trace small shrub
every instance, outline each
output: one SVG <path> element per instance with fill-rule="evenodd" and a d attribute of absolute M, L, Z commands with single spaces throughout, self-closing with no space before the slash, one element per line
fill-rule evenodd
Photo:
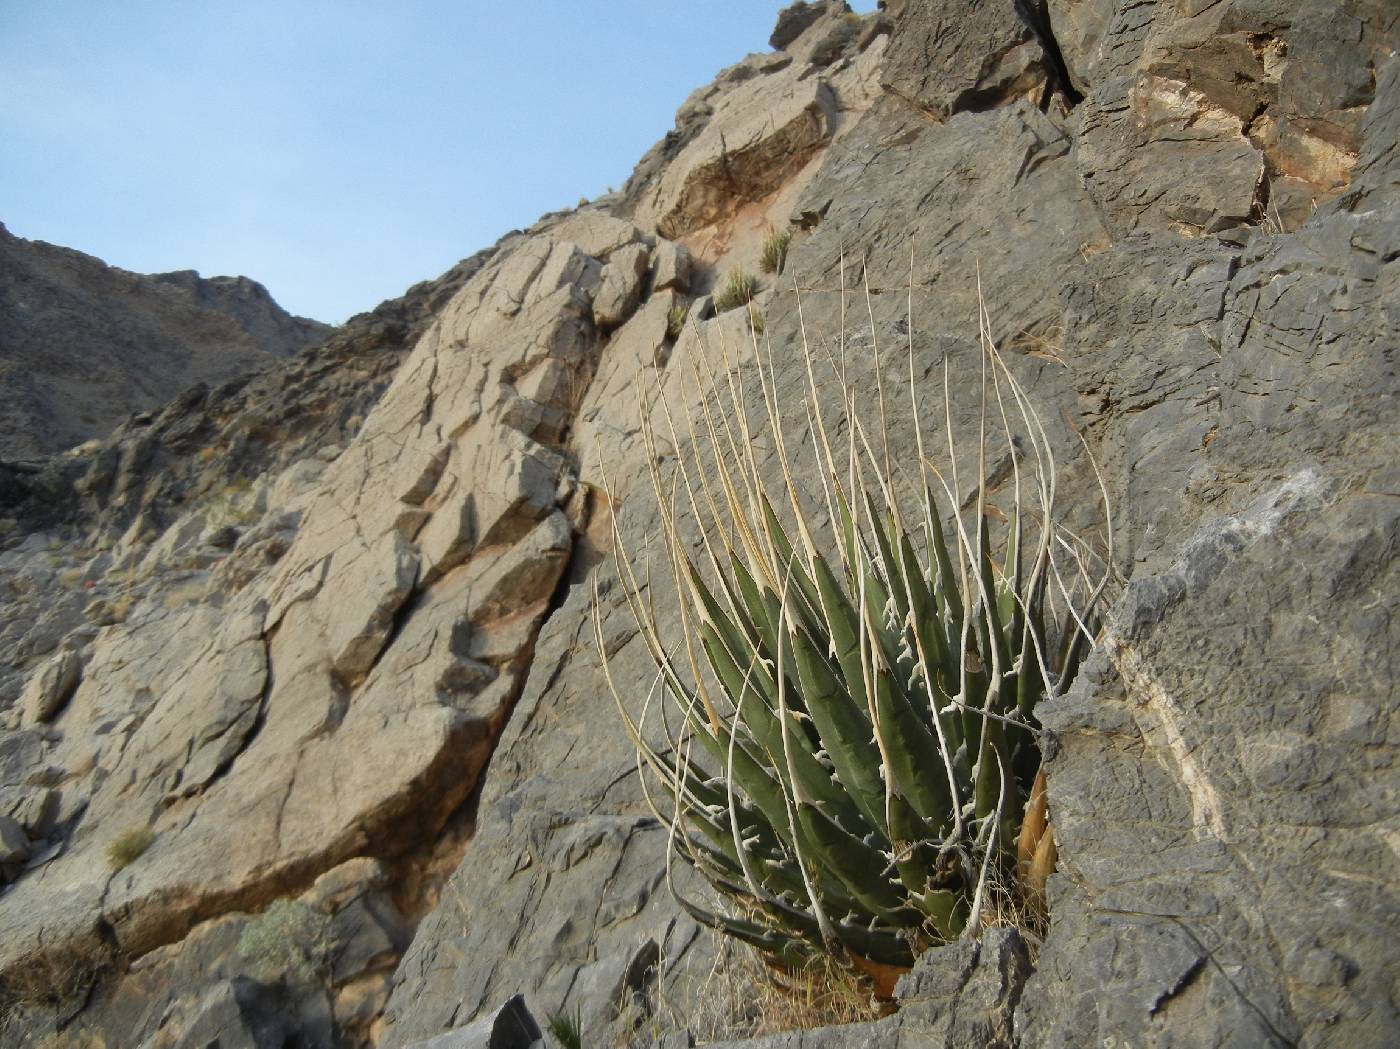
<path fill-rule="evenodd" d="M 16 1033 L 16 1023 L 34 1017 L 26 1015 L 38 1010 L 47 1010 L 85 998 L 97 982 L 100 974 L 110 965 L 110 960 L 84 947 L 73 947 L 54 953 L 41 953 L 30 958 L 25 964 L 13 966 L 0 980 L 0 1032 Z M 53 1049 L 102 1049 L 102 1042 L 71 1030 L 50 1035 Z M 37 1044 L 36 1049 L 45 1049 L 48 1038 Z M 69 1032 L 75 1036 L 71 1042 L 65 1040 Z"/>
<path fill-rule="evenodd" d="M 714 297 L 714 305 L 717 312 L 722 313 L 749 303 L 757 290 L 757 282 L 751 275 L 741 269 L 734 269 L 727 274 L 716 291 Z"/>
<path fill-rule="evenodd" d="M 147 827 L 133 827 L 119 834 L 107 847 L 106 856 L 113 871 L 119 871 L 128 866 L 143 854 L 153 842 L 155 837 L 154 833 Z"/>
<path fill-rule="evenodd" d="M 237 955 L 248 967 L 252 974 L 262 979 L 278 979 L 288 975 L 306 978 L 313 976 L 324 963 L 327 916 L 296 900 L 280 899 L 275 901 L 243 929 L 238 941 Z"/>
<path fill-rule="evenodd" d="M 764 273 L 779 274 L 783 271 L 791 239 L 790 231 L 776 231 L 769 234 L 763 244 L 760 262 L 760 267 Z"/>
<path fill-rule="evenodd" d="M 546 1026 L 548 1030 L 564 1049 L 582 1049 L 582 1029 L 581 1012 L 577 1007 L 572 1014 L 563 1011 L 549 1015 Z"/>
<path fill-rule="evenodd" d="M 688 304 L 678 303 L 668 310 L 666 335 L 673 340 L 678 339 L 682 332 L 688 316 L 689 308 Z"/>

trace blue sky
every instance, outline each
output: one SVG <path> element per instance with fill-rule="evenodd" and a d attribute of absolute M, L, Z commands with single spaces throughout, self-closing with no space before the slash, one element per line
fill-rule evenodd
<path fill-rule="evenodd" d="M 336 323 L 442 271 L 506 231 L 622 184 L 643 152 L 672 126 L 675 109 L 693 89 L 748 52 L 763 50 L 783 0 L 634 0 L 509 2 L 469 0 L 245 0 L 222 4 L 168 0 L 0 0 L 0 218 L 15 235 L 71 246 L 133 271 L 197 269 L 205 275 L 243 273 L 262 281 L 288 310 Z M 876 0 L 856 0 L 855 10 L 873 10 Z"/>

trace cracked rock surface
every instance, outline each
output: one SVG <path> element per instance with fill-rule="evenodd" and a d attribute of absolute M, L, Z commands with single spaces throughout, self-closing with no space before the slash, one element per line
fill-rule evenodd
<path fill-rule="evenodd" d="M 845 358 L 862 404 L 916 376 L 917 394 L 889 404 L 892 446 L 944 445 L 943 369 L 955 435 L 978 427 L 978 309 L 1045 422 L 1072 527 L 1093 521 L 1099 463 L 1114 510 L 1117 585 L 1099 647 L 1069 694 L 1043 709 L 1051 815 L 1059 850 L 1047 939 L 1034 947 L 1006 929 L 929 953 L 902 983 L 899 1015 L 869 1024 L 727 1043 L 760 1046 L 1390 1046 L 1398 1043 L 1395 847 L 1400 798 L 1396 711 L 1400 290 L 1400 47 L 1392 4 L 1050 0 L 1044 5 L 1082 104 L 1038 107 L 1047 61 L 1011 10 L 950 0 L 893 0 L 863 19 L 832 3 L 796 5 L 781 17 L 771 53 L 747 57 L 693 95 L 621 193 L 518 232 L 380 314 L 385 342 L 286 373 L 288 402 L 212 415 L 206 390 L 42 483 L 79 483 L 82 531 L 31 528 L 0 551 L 0 714 L 0 976 L 14 1014 L 0 1045 L 101 1034 L 108 1045 L 456 1044 L 488 1028 L 517 994 L 533 1016 L 578 1015 L 588 1040 L 691 1041 L 715 948 L 667 893 L 666 832 L 646 804 L 599 662 L 594 622 L 626 701 L 640 704 L 653 678 L 611 558 L 613 520 L 669 638 L 679 630 L 641 431 L 642 401 L 662 394 L 681 420 L 728 365 L 754 366 L 743 310 L 714 316 L 705 294 L 727 267 L 754 266 L 763 229 L 792 232 L 786 272 L 759 285 L 774 390 L 792 398 L 788 439 L 799 496 L 820 512 L 800 339 Z M 202 487 L 196 449 L 216 432 L 241 470 Z M 118 871 L 105 854 L 118 835 L 146 827 L 151 842 Z M 755 457 L 775 492 L 783 481 L 769 434 L 756 435 Z M 825 376 L 813 410 L 832 411 L 839 395 Z M 663 479 L 679 450 L 657 430 Z M 747 384 L 748 417 L 762 414 L 760 385 Z"/>

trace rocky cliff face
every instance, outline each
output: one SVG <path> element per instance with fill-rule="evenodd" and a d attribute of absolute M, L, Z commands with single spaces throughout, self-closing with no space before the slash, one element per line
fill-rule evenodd
<path fill-rule="evenodd" d="M 651 673 L 606 554 L 613 518 L 634 552 L 657 538 L 639 405 L 658 386 L 681 412 L 728 363 L 752 363 L 741 310 L 714 316 L 709 290 L 732 267 L 754 270 L 768 229 L 794 232 L 786 272 L 759 292 L 778 390 L 804 388 L 796 282 L 809 339 L 847 347 L 856 384 L 925 376 L 917 403 L 891 405 L 892 439 L 942 427 L 941 368 L 948 366 L 955 429 L 976 425 L 978 286 L 993 335 L 1036 400 L 1063 468 L 1061 503 L 1092 499 L 1096 484 L 1076 429 L 1102 466 L 1115 512 L 1120 584 L 1098 651 L 1071 694 L 1044 711 L 1051 808 L 1060 848 L 1049 935 L 1034 954 L 1005 934 L 931 955 L 904 987 L 905 1011 L 873 1025 L 809 1035 L 800 1044 L 1390 1046 L 1398 1040 L 1396 914 L 1395 554 L 1400 528 L 1395 352 L 1400 322 L 1400 17 L 1391 4 L 1048 0 L 1038 31 L 1016 16 L 1026 5 L 907 0 L 861 19 L 837 3 L 795 6 L 780 20 L 772 52 L 748 57 L 692 96 L 620 194 L 508 236 L 301 370 L 269 372 L 227 412 L 201 394 L 25 491 L 26 523 L 0 558 L 11 660 L 9 729 L 0 737 L 0 968 L 12 1044 L 203 1045 L 416 1044 L 472 1024 L 521 991 L 535 1015 L 578 1010 L 590 1038 L 650 1037 L 695 1020 L 713 946 L 664 889 L 665 833 L 646 809 L 598 667 L 593 615 L 618 678 L 644 693 Z M 61 529 L 33 509 L 76 479 L 79 514 Z M 1043 113 L 1048 23 L 1069 74 Z M 119 870 L 109 858 L 120 837 L 148 843 Z M 851 302 L 856 259 L 866 262 L 870 295 Z M 659 611 L 672 607 L 660 566 L 650 584 Z M 798 483 L 818 483 L 798 435 Z M 696 321 L 675 338 L 670 318 L 679 305 Z"/>
<path fill-rule="evenodd" d="M 327 325 L 285 313 L 261 285 L 245 277 L 200 278 L 193 270 L 146 276 L 116 269 L 77 251 L 15 237 L 0 224 L 0 459 L 23 459 L 60 451 L 106 433 L 132 413 L 156 409 L 196 382 L 221 383 L 249 375 L 324 338 L 332 330 Z"/>

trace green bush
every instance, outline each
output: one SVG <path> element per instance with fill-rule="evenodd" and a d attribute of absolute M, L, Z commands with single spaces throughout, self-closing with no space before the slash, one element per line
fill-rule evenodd
<path fill-rule="evenodd" d="M 678 339 L 682 332 L 689 313 L 689 306 L 685 303 L 677 303 L 670 308 L 667 315 L 667 327 L 666 331 L 667 337 L 673 340 Z"/>
<path fill-rule="evenodd" d="M 722 313 L 748 304 L 757 291 L 757 282 L 751 275 L 740 268 L 728 272 L 717 288 L 714 295 L 714 305 L 717 312 Z"/>
<path fill-rule="evenodd" d="M 154 834 L 148 827 L 134 827 L 122 832 L 108 844 L 106 854 L 109 864 L 114 871 L 119 871 L 130 865 L 146 851 L 156 838 Z"/>
<path fill-rule="evenodd" d="M 776 231 L 769 234 L 763 245 L 760 260 L 760 268 L 764 273 L 779 274 L 783 271 L 791 239 L 791 233 L 786 231 Z"/>
<path fill-rule="evenodd" d="M 581 1012 L 577 1009 L 572 1013 L 561 1012 L 550 1015 L 547 1020 L 547 1029 L 564 1049 L 582 1049 L 582 1027 Z"/>
<path fill-rule="evenodd" d="M 264 979 L 279 979 L 287 976 L 310 978 L 321 968 L 324 961 L 326 932 L 329 920 L 327 916 L 296 900 L 277 899 L 264 912 L 249 921 L 240 934 L 236 954 L 255 976 Z"/>
<path fill-rule="evenodd" d="M 635 717 L 604 660 L 604 670 L 643 767 L 671 800 L 655 811 L 672 829 L 673 852 L 703 875 L 730 905 L 721 912 L 677 895 L 691 916 L 799 968 L 831 956 L 853 962 L 886 989 L 925 947 L 979 929 L 991 911 L 1008 912 L 996 894 L 1034 895 L 1053 861 L 1053 838 L 1046 830 L 1035 705 L 1067 688 L 1092 640 L 1092 612 L 1109 577 L 1090 579 L 1090 548 L 1058 523 L 1054 506 L 1055 464 L 1041 420 L 995 348 L 984 340 L 983 435 L 974 451 L 985 480 L 987 418 L 1019 418 L 1032 453 L 1015 471 L 1010 506 L 994 508 L 980 483 L 972 511 L 945 514 L 973 478 L 932 465 L 916 412 L 909 456 L 916 479 L 892 469 L 883 390 L 877 399 L 883 448 L 869 436 L 841 367 L 833 371 L 845 405 L 841 425 L 830 429 L 819 411 L 813 354 L 806 352 L 809 411 L 830 528 L 825 535 L 808 519 L 796 486 L 781 421 L 804 413 L 781 408 L 771 360 L 757 368 L 767 410 L 762 443 L 774 447 L 784 480 L 775 499 L 764 484 L 737 382 L 719 381 L 696 417 L 696 444 L 672 481 L 661 476 L 651 418 L 643 419 L 666 553 L 680 598 L 681 640 L 665 642 L 620 531 L 613 532 L 624 592 L 657 671 L 663 699 L 675 706 L 686 731 L 674 734 L 675 718 L 660 717 L 666 745 L 652 745 L 646 729 L 653 696 Z M 682 536 L 679 507 L 691 507 L 702 533 L 699 545 Z"/>

